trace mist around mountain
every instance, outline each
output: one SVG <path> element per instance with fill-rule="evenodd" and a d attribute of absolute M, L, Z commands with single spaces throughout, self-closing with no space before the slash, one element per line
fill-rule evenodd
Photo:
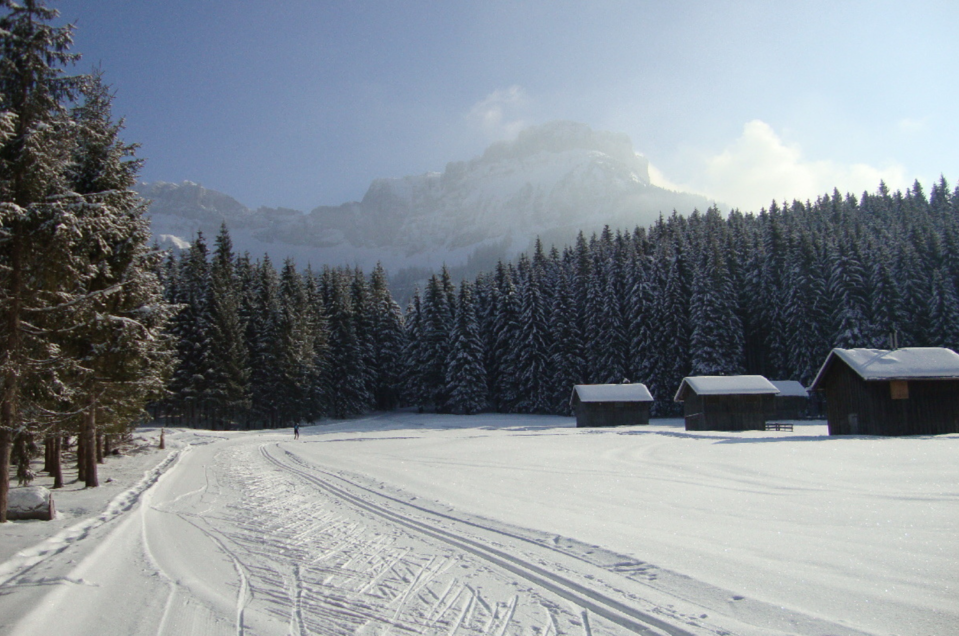
<path fill-rule="evenodd" d="M 629 230 L 652 223 L 661 215 L 704 210 L 714 203 L 701 196 L 662 189 L 650 183 L 647 160 L 635 150 L 625 134 L 594 131 L 584 124 L 560 121 L 526 129 L 514 140 L 494 143 L 479 158 L 449 163 L 443 172 L 373 180 L 363 199 L 336 206 L 319 206 L 307 213 L 285 208 L 248 208 L 234 198 L 191 182 L 142 184 L 138 191 L 151 202 L 149 215 L 154 236 L 160 247 L 184 248 L 199 231 L 212 237 L 225 222 L 238 250 L 256 257 L 268 254 L 275 263 L 292 256 L 299 265 L 355 265 L 369 270 L 379 261 L 397 278 L 415 278 L 444 264 L 469 276 L 502 258 L 510 258 L 528 249 L 537 236 L 546 244 L 569 244 L 580 230 L 589 235 L 607 226 Z"/>

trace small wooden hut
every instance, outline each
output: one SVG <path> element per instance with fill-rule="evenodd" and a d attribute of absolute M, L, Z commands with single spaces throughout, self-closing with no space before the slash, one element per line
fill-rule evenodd
<path fill-rule="evenodd" d="M 800 382 L 793 380 L 771 380 L 770 382 L 780 391 L 774 398 L 775 414 L 775 419 L 802 419 L 810 417 L 810 401 L 808 391 Z"/>
<path fill-rule="evenodd" d="M 947 348 L 907 348 L 892 350 L 836 348 L 830 351 L 810 390 L 825 392 L 829 435 L 933 435 L 959 432 L 959 354 Z"/>
<path fill-rule="evenodd" d="M 650 406 L 653 398 L 645 385 L 641 383 L 631 384 L 618 384 L 576 385 L 573 389 L 570 405 L 576 416 L 577 427 L 593 427 L 649 424 Z"/>
<path fill-rule="evenodd" d="M 779 390 L 764 377 L 759 375 L 743 375 L 739 376 L 697 376 L 684 378 L 675 396 L 675 401 L 684 403 L 685 430 L 741 431 L 748 430 L 765 430 L 765 422 L 775 414 L 774 400 Z"/>

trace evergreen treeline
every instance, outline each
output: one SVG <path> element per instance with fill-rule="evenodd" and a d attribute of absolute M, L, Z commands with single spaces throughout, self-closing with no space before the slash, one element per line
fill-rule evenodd
<path fill-rule="evenodd" d="M 325 417 L 348 418 L 373 409 L 390 410 L 399 405 L 401 356 L 404 340 L 402 312 L 389 293 L 385 270 L 378 266 L 368 278 L 359 270 L 324 268 L 322 272 L 298 272 L 292 260 L 287 260 L 278 271 L 268 257 L 254 263 L 248 255 L 235 256 L 226 226 L 222 227 L 211 256 L 202 233 L 179 257 L 170 254 L 162 273 L 168 301 L 181 309 L 169 326 L 180 360 L 171 380 L 169 398 L 153 406 L 154 414 L 171 423 L 208 428 L 276 428 Z"/>
<path fill-rule="evenodd" d="M 717 209 L 660 219 L 653 227 L 625 233 L 606 230 L 588 240 L 581 234 L 574 246 L 546 251 L 538 243 L 533 253 L 462 285 L 458 294 L 445 273 L 430 280 L 424 292 L 415 296 L 407 313 L 406 400 L 451 412 L 495 411 L 533 413 L 568 413 L 571 386 L 578 383 L 617 383 L 625 379 L 646 384 L 655 398 L 654 414 L 678 413 L 671 398 L 685 375 L 761 374 L 774 379 L 796 379 L 808 386 L 831 347 L 888 347 L 892 336 L 899 346 L 959 346 L 959 197 L 941 177 L 927 197 L 918 182 L 906 193 L 890 193 L 882 183 L 877 193 L 843 197 L 837 191 L 814 202 L 794 202 L 787 208 L 774 204 L 757 215 L 734 212 L 724 219 Z"/>
<path fill-rule="evenodd" d="M 907 193 L 880 190 L 858 198 L 838 194 L 746 215 L 736 211 L 724 218 L 717 209 L 661 218 L 653 227 L 625 233 L 607 230 L 563 249 L 536 247 L 531 254 L 457 286 L 445 269 L 414 294 L 403 317 L 391 298 L 382 266 L 368 278 L 358 270 L 330 269 L 298 274 L 290 261 L 278 273 L 268 259 L 256 263 L 233 255 L 225 227 L 210 258 L 202 236 L 179 259 L 171 257 L 165 270 L 169 302 L 184 306 L 174 322 L 180 361 L 164 411 L 196 426 L 276 427 L 326 416 L 341 418 L 406 404 L 450 413 L 502 412 L 567 414 L 574 383 L 645 382 L 656 399 L 654 414 L 676 413 L 672 396 L 684 376 L 756 373 L 775 379 L 797 379 L 808 386 L 831 347 L 887 347 L 893 335 L 900 346 L 959 346 L 959 197 L 942 178 L 927 197 L 917 182 Z"/>
<path fill-rule="evenodd" d="M 0 522 L 6 521 L 11 455 L 14 449 L 20 483 L 31 481 L 30 460 L 42 440 L 46 448 L 46 468 L 54 477 L 54 487 L 62 486 L 61 441 L 76 436 L 79 478 L 89 487 L 97 486 L 97 463 L 102 460 L 106 433 L 123 433 L 141 416 L 144 404 L 162 395 L 173 359 L 163 327 L 173 310 L 164 301 L 156 271 L 163 255 L 149 248 L 150 229 L 143 215 L 147 204 L 132 190 L 140 165 L 133 146 L 120 141 L 121 125 L 111 115 L 112 94 L 98 73 L 70 75 L 65 71 L 80 57 L 70 51 L 73 27 L 51 27 L 58 13 L 37 0 L 0 2 L 0 179 Z"/>

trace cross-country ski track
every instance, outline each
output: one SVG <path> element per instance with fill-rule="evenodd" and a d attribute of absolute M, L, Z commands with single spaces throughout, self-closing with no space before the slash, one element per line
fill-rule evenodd
<path fill-rule="evenodd" d="M 349 456 L 337 456 L 337 444 L 362 444 L 369 440 L 341 425 L 325 436 L 317 426 L 299 442 L 277 432 L 227 433 L 168 432 L 181 445 L 120 512 L 88 529 L 83 537 L 6 568 L 16 569 L 0 587 L 0 635 L 19 634 L 244 634 L 377 634 L 587 636 L 630 634 L 673 636 L 788 634 L 852 635 L 880 632 L 743 595 L 601 545 L 461 509 L 407 484 L 397 485 L 370 470 L 373 460 L 348 470 Z M 377 441 L 397 447 L 434 432 L 381 430 Z M 582 435 L 574 429 L 536 430 L 521 426 L 509 432 L 512 437 Z M 642 542 L 643 528 L 636 528 L 637 541 Z"/>

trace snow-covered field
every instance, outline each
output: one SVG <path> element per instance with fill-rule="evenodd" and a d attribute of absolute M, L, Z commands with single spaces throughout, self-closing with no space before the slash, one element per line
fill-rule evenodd
<path fill-rule="evenodd" d="M 654 420 L 650 426 L 577 430 L 570 418 L 488 415 L 465 417 L 393 413 L 303 429 L 299 441 L 288 431 L 222 433 L 168 430 L 168 448 L 109 459 L 102 472 L 103 488 L 85 491 L 73 485 L 55 495 L 60 517 L 52 522 L 13 522 L 0 526 L 0 634 L 429 634 L 458 635 L 651 634 L 959 634 L 959 435 L 917 438 L 827 437 L 823 422 L 799 423 L 789 432 L 686 433 L 680 420 Z"/>

